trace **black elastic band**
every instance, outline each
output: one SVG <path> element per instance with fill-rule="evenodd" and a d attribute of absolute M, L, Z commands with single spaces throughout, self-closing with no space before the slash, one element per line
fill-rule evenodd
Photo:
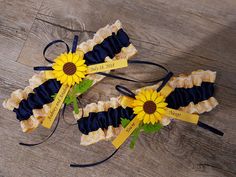
<path fill-rule="evenodd" d="M 133 98 L 135 98 L 135 93 L 134 93 L 129 89 L 121 85 L 116 85 L 116 87 L 115 87 L 117 91 L 126 96 Z M 156 90 L 158 93 L 167 83 L 173 75 L 173 73 L 172 72 L 168 72 L 169 71 L 164 68 L 165 69 L 168 73 L 167 75 L 160 80 L 159 78 L 159 80 L 163 82 L 161 84 Z"/>
<path fill-rule="evenodd" d="M 44 49 L 43 51 L 43 55 L 46 61 L 48 61 L 50 63 L 54 63 L 54 61 L 49 59 L 49 58 L 46 57 L 46 52 L 48 49 L 48 48 L 57 43 L 64 43 L 66 45 L 66 49 L 68 53 L 70 50 L 70 49 L 67 43 L 62 40 L 55 40 L 53 41 L 48 44 L 47 45 Z"/>
<path fill-rule="evenodd" d="M 71 123 L 66 120 L 64 115 L 66 107 L 66 104 L 64 104 L 62 111 L 62 116 L 63 120 L 66 124 L 71 126 L 76 125 L 77 125 L 77 121 L 76 123 Z M 84 114 L 84 112 L 83 107 L 82 109 L 82 118 Z M 78 98 L 77 96 L 77 100 L 80 100 Z"/>
<path fill-rule="evenodd" d="M 121 85 L 116 85 L 116 87 L 115 87 L 117 91 L 126 96 L 133 98 L 135 98 L 135 95 L 132 91 L 125 87 Z"/>
<path fill-rule="evenodd" d="M 169 72 L 164 79 L 161 84 L 156 90 L 157 92 L 161 91 L 161 90 L 167 83 L 173 75 L 173 73 L 171 72 Z"/>
<path fill-rule="evenodd" d="M 129 60 L 128 63 L 139 64 L 145 64 L 157 66 L 163 69 L 167 72 L 169 72 L 168 69 L 161 65 L 153 62 L 140 60 Z"/>
<path fill-rule="evenodd" d="M 131 79 L 127 78 L 116 75 L 111 74 L 102 72 L 97 72 L 99 73 L 95 73 L 97 74 L 116 79 L 128 81 L 132 82 L 139 83 L 154 84 L 164 80 L 168 74 L 165 76 L 159 79 L 151 81 L 139 81 L 141 80 Z M 133 64 L 144 64 L 151 65 L 159 67 L 163 69 L 168 73 L 169 71 L 163 66 L 156 63 L 151 62 L 147 61 L 139 60 L 129 60 L 128 63 Z M 172 74 L 173 76 L 173 73 Z"/>
<path fill-rule="evenodd" d="M 51 137 L 52 137 L 52 136 L 55 132 L 58 126 L 60 121 L 60 116 L 61 118 L 60 113 L 59 111 L 59 115 L 57 121 L 57 122 L 52 132 L 45 138 L 40 142 L 36 143 L 26 143 L 20 142 L 19 145 L 26 146 L 34 146 L 39 145 L 45 142 Z"/>
<path fill-rule="evenodd" d="M 98 165 L 108 160 L 116 154 L 116 152 L 120 149 L 116 149 L 110 156 L 100 161 L 94 163 L 82 164 L 78 164 L 74 163 L 70 164 L 70 167 L 80 167 L 78 168 L 90 167 Z"/>
<path fill-rule="evenodd" d="M 204 123 L 200 121 L 199 120 L 197 125 L 200 127 L 210 131 L 220 136 L 223 136 L 225 134 L 223 132 L 219 130 Z"/>
<path fill-rule="evenodd" d="M 53 68 L 49 66 L 39 66 L 32 68 L 36 71 L 42 71 L 49 70 L 53 70 Z"/>
<path fill-rule="evenodd" d="M 76 52 L 78 41 L 78 37 L 79 36 L 75 35 L 73 41 L 72 47 L 72 51 L 70 52 L 75 53 Z"/>

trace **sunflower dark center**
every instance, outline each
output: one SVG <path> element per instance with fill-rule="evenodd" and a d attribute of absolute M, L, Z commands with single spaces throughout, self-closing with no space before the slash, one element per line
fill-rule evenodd
<path fill-rule="evenodd" d="M 73 75 L 76 71 L 76 65 L 75 64 L 71 62 L 68 62 L 64 64 L 63 69 L 64 73 L 68 75 Z"/>
<path fill-rule="evenodd" d="M 143 109 L 145 113 L 149 114 L 153 114 L 156 110 L 156 104 L 152 101 L 146 101 L 143 106 Z"/>

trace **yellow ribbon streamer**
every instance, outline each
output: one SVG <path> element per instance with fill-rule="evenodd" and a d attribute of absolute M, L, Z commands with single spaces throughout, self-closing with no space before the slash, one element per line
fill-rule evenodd
<path fill-rule="evenodd" d="M 161 95 L 162 95 L 166 97 L 173 91 L 173 88 L 171 87 L 167 84 L 160 90 Z"/>
<path fill-rule="evenodd" d="M 103 63 L 99 64 L 89 65 L 88 67 L 87 74 L 92 74 L 97 72 L 101 72 L 105 71 L 112 70 L 120 68 L 126 67 L 128 66 L 128 62 L 127 59 L 119 59 L 121 60 L 116 60 Z"/>
<path fill-rule="evenodd" d="M 166 108 L 166 111 L 165 116 L 173 118 L 187 122 L 195 124 L 197 124 L 199 119 L 199 115 L 187 113 L 182 111 L 177 110 L 168 108 Z"/>
<path fill-rule="evenodd" d="M 58 113 L 65 98 L 70 88 L 68 85 L 64 84 L 63 84 L 60 89 L 57 95 L 56 95 L 55 99 L 52 103 L 50 110 L 47 116 L 42 123 L 42 127 L 43 126 L 46 128 L 51 128 L 52 125 Z"/>
<path fill-rule="evenodd" d="M 121 132 L 112 142 L 112 143 L 115 147 L 117 149 L 120 147 L 131 134 L 138 126 L 140 122 L 140 121 L 137 117 L 137 115 Z"/>

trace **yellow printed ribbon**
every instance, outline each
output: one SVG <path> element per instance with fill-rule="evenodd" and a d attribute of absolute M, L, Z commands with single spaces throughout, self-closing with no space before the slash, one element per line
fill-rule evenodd
<path fill-rule="evenodd" d="M 70 88 L 68 85 L 63 84 L 60 89 L 58 93 L 55 98 L 55 99 L 52 103 L 50 110 L 47 116 L 44 120 L 42 124 L 45 128 L 51 128 L 52 125 L 58 113 L 65 98 Z"/>
<path fill-rule="evenodd" d="M 164 95 L 162 96 L 167 97 L 173 90 L 172 86 L 171 88 L 167 83 L 160 91 L 161 95 Z"/>
<path fill-rule="evenodd" d="M 183 121 L 195 124 L 197 124 L 199 119 L 199 115 L 195 114 L 192 114 L 181 111 L 168 108 L 166 108 L 166 111 L 165 116 L 177 119 Z"/>
<path fill-rule="evenodd" d="M 91 74 L 99 72 L 107 71 L 116 69 L 121 68 L 129 66 L 128 65 L 127 59 L 119 59 L 121 60 L 116 60 L 103 63 L 99 64 L 89 65 L 88 67 L 87 74 Z"/>
<path fill-rule="evenodd" d="M 140 124 L 140 120 L 137 117 L 137 115 L 121 132 L 112 142 L 112 143 L 115 147 L 117 149 L 120 147 L 131 134 L 138 126 Z"/>

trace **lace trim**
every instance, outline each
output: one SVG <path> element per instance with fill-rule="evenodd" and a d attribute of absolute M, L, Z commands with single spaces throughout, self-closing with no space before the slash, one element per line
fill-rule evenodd
<path fill-rule="evenodd" d="M 180 107 L 179 110 L 189 113 L 194 113 L 201 114 L 205 112 L 209 112 L 219 104 L 217 100 L 213 97 L 211 97 L 207 100 L 205 100 L 200 102 L 196 104 L 195 105 L 192 101 L 188 106 L 184 107 Z"/>
<path fill-rule="evenodd" d="M 80 144 L 85 146 L 93 144 L 98 142 L 102 140 L 106 140 L 107 141 L 111 140 L 111 139 L 119 134 L 123 128 L 122 126 L 115 128 L 111 126 L 109 126 L 108 129 L 103 131 L 101 128 L 96 131 L 91 132 L 90 131 L 88 135 L 82 134 L 81 136 L 81 140 Z"/>
<path fill-rule="evenodd" d="M 201 82 L 207 82 L 214 83 L 216 78 L 216 72 L 215 72 L 208 70 L 204 71 L 202 70 L 198 70 L 193 72 L 189 75 L 186 75 L 182 74 L 177 77 L 174 77 L 170 80 L 169 85 L 173 88 L 192 88 L 194 86 L 199 86 L 203 83 Z"/>
<path fill-rule="evenodd" d="M 32 93 L 34 88 L 38 87 L 40 85 L 46 81 L 46 77 L 44 71 L 43 71 L 39 73 L 34 75 L 33 76 L 30 80 L 29 78 L 29 86 L 25 87 L 25 90 L 19 89 L 11 93 L 11 95 L 9 99 L 4 100 L 3 105 L 4 108 L 9 110 L 13 111 L 14 108 L 18 108 L 19 104 L 23 99 L 27 99 L 29 93 Z"/>
<path fill-rule="evenodd" d="M 93 38 L 78 45 L 77 49 L 81 50 L 85 53 L 86 53 L 93 50 L 93 47 L 97 44 L 99 44 L 104 41 L 104 39 L 112 35 L 113 31 L 115 33 L 117 33 L 118 30 L 122 28 L 122 25 L 120 21 L 118 19 L 114 24 L 105 26 L 106 27 L 101 28 L 95 33 Z"/>
<path fill-rule="evenodd" d="M 196 70 L 198 71 L 194 71 L 189 75 L 180 74 L 180 75 L 176 77 L 172 77 L 170 81 L 168 83 L 173 89 L 178 88 L 191 88 L 194 86 L 201 86 L 202 82 L 207 82 L 214 83 L 216 79 L 216 72 L 214 72 L 209 70 L 203 71 L 205 70 Z M 146 88 L 155 89 L 155 90 L 160 86 L 161 82 L 158 83 L 151 86 L 147 86 L 136 90 L 136 93 L 138 93 L 141 89 Z"/>

